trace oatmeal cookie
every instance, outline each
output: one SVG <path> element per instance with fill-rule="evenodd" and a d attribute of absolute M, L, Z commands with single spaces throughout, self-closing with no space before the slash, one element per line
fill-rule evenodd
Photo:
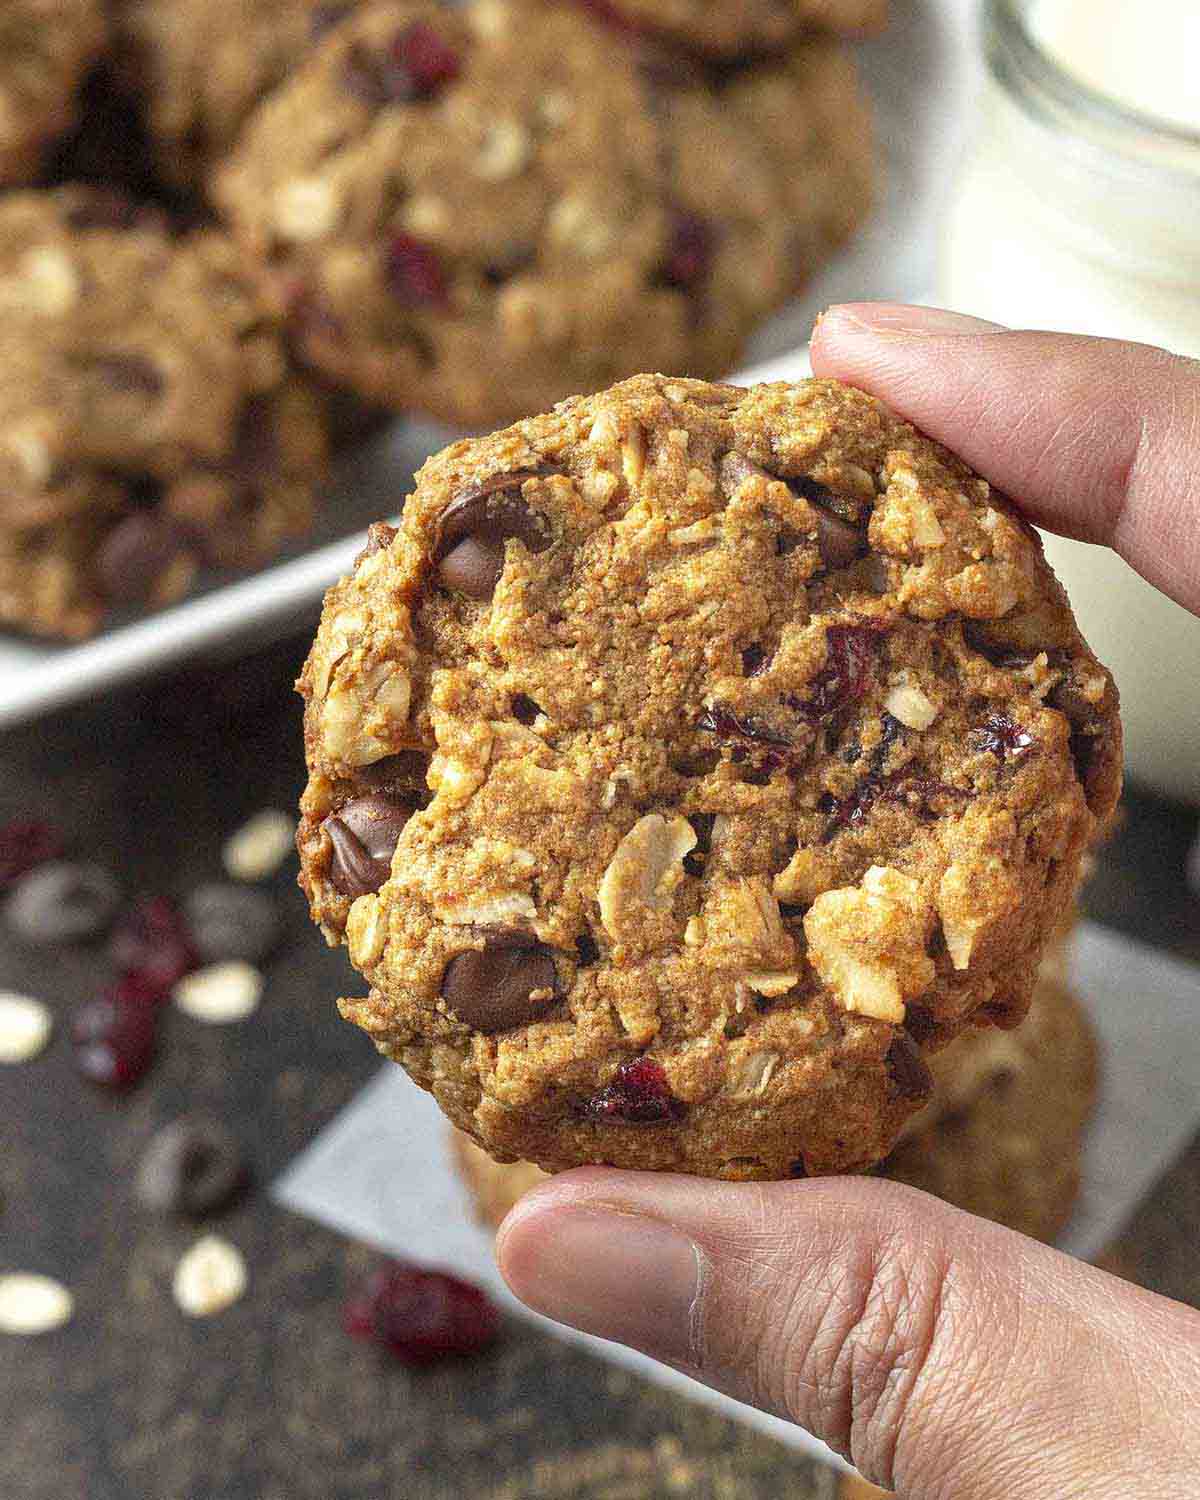
<path fill-rule="evenodd" d="M 28 182 L 38 175 L 48 146 L 72 127 L 77 115 L 77 93 L 86 73 L 96 59 L 106 39 L 105 11 L 101 0 L 5 0 L 0 7 L 0 186 Z"/>
<path fill-rule="evenodd" d="M 1097 1053 L 1095 1036 L 1080 1003 L 1062 984 L 1040 980 L 1027 1020 L 1015 1032 L 975 1031 L 962 1035 L 931 1060 L 936 1092 L 928 1107 L 906 1126 L 906 1138 L 878 1170 L 881 1176 L 921 1188 L 968 1212 L 1050 1243 L 1063 1228 L 1078 1197 L 1082 1133 L 1096 1101 Z M 498 1163 L 461 1131 L 453 1130 L 451 1142 L 459 1170 L 471 1193 L 480 1222 L 494 1229 L 527 1191 L 548 1177 L 530 1162 Z"/>
<path fill-rule="evenodd" d="M 863 216 L 871 199 L 872 149 L 868 114 L 849 55 L 834 41 L 809 41 L 777 61 L 722 75 L 614 32 L 574 6 L 535 0 L 475 0 L 458 9 L 389 1 L 365 8 L 339 27 L 252 117 L 230 162 L 215 176 L 214 195 L 237 236 L 256 258 L 306 360 L 369 399 L 474 426 L 510 419 L 650 366 L 716 374 L 732 366 L 754 325 L 793 294 Z"/>
<path fill-rule="evenodd" d="M 231 149 L 240 129 L 255 106 L 282 81 L 314 43 L 354 9 L 354 0 L 181 0 L 118 0 L 116 15 L 118 70 L 128 92 L 142 101 L 161 171 L 174 183 L 196 184 Z"/>
<path fill-rule="evenodd" d="M 1119 792 L 1120 735 L 1114 686 L 1083 641 L 1031 527 L 960 462 L 864 394 L 827 380 L 740 388 L 645 375 L 482 439 L 457 442 L 424 465 L 398 531 L 379 526 L 353 574 L 332 589 L 302 682 L 310 774 L 298 844 L 313 917 L 373 987 L 342 1009 L 498 1159 L 524 1157 L 552 1170 L 587 1161 L 748 1179 L 858 1169 L 882 1159 L 933 1087 L 923 1056 L 971 1025 L 1016 1026 L 1024 1016 L 1040 956 L 1073 897 L 1082 852 Z"/>
<path fill-rule="evenodd" d="M 0 202 L 0 620 L 13 627 L 53 636 L 82 637 L 95 630 L 110 607 L 165 603 L 181 595 L 201 562 L 240 567 L 258 564 L 308 523 L 325 449 L 322 408 L 287 369 L 279 329 L 263 308 L 230 240 L 211 231 L 175 241 L 156 218 L 121 198 L 80 189 L 15 194 Z"/>
<path fill-rule="evenodd" d="M 771 53 L 795 43 L 805 30 L 818 28 L 844 35 L 861 35 L 883 29 L 887 20 L 888 0 L 564 0 L 583 6 L 604 21 L 690 48 L 710 58 L 729 60 Z"/>

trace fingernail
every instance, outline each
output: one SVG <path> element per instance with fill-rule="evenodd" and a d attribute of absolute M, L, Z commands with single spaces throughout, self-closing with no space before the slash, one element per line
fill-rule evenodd
<path fill-rule="evenodd" d="M 512 1224 L 497 1251 L 501 1267 L 515 1295 L 539 1313 L 589 1333 L 638 1348 L 659 1358 L 686 1365 L 697 1363 L 695 1323 L 699 1302 L 703 1264 L 700 1249 L 691 1239 L 660 1220 L 599 1208 L 553 1208 L 525 1215 Z"/>
<path fill-rule="evenodd" d="M 855 303 L 839 305 L 829 309 L 828 316 L 869 333 L 907 337 L 986 334 L 1005 331 L 1004 325 L 940 308 L 884 303 Z"/>

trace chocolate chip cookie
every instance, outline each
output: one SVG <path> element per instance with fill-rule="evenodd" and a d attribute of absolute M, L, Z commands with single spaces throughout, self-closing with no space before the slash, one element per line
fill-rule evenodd
<path fill-rule="evenodd" d="M 743 388 L 645 375 L 485 438 L 455 443 L 422 468 L 399 530 L 378 526 L 354 573 L 332 589 L 302 683 L 310 774 L 298 843 L 313 916 L 372 986 L 341 1008 L 498 1159 L 523 1157 L 551 1170 L 588 1161 L 746 1179 L 849 1170 L 881 1160 L 933 1089 L 925 1057 L 971 1025 L 1016 1026 L 1025 1014 L 1040 954 L 1072 900 L 1083 850 L 1119 792 L 1120 732 L 1113 682 L 1085 645 L 1031 527 L 960 462 L 863 393 L 826 380 Z"/>
<path fill-rule="evenodd" d="M 279 329 L 262 305 L 231 241 L 210 231 L 176 241 L 156 218 L 121 197 L 79 189 L 13 194 L 0 203 L 0 620 L 11 627 L 53 636 L 83 637 L 96 629 L 109 608 L 166 603 L 182 594 L 200 565 L 255 566 L 308 524 L 325 449 L 322 408 L 287 368 Z"/>
<path fill-rule="evenodd" d="M 237 236 L 257 260 L 307 361 L 369 399 L 474 426 L 509 419 L 649 366 L 716 374 L 734 365 L 748 332 L 795 291 L 862 218 L 871 198 L 872 157 L 869 118 L 852 62 L 836 41 L 810 41 L 768 64 L 718 72 L 614 30 L 575 5 L 536 0 L 476 0 L 458 8 L 390 2 L 370 5 L 333 30 L 311 56 L 250 118 L 235 155 L 214 177 L 214 194 Z"/>
<path fill-rule="evenodd" d="M 735 59 L 775 52 L 794 43 L 807 28 L 819 28 L 845 35 L 858 35 L 883 29 L 887 19 L 887 0 L 565 0 L 582 5 L 602 20 L 690 48 L 712 58 Z"/>
<path fill-rule="evenodd" d="M 160 170 L 173 182 L 197 183 L 232 146 L 246 117 L 267 93 L 281 82 L 314 42 L 353 9 L 355 0 L 182 0 L 120 0 L 115 11 L 119 72 L 127 90 L 141 100 L 156 145 Z"/>
<path fill-rule="evenodd" d="M 1069 1218 L 1079 1192 L 1082 1133 L 1095 1103 L 1097 1072 L 1096 1039 L 1080 1003 L 1063 985 L 1043 979 L 1037 987 L 1028 1019 L 1015 1032 L 973 1031 L 958 1038 L 931 1060 L 936 1092 L 928 1107 L 907 1126 L 905 1139 L 879 1169 L 879 1175 L 926 1190 L 960 1208 L 1051 1243 Z M 472 1195 L 478 1216 L 487 1227 L 496 1228 L 524 1193 L 548 1178 L 530 1162 L 498 1163 L 461 1131 L 454 1130 L 451 1143 L 460 1172 Z"/>
<path fill-rule="evenodd" d="M 71 127 L 76 118 L 78 89 L 106 40 L 105 12 L 101 0 L 6 0 L 0 8 L 0 186 L 29 182 L 39 173 L 47 148 Z"/>

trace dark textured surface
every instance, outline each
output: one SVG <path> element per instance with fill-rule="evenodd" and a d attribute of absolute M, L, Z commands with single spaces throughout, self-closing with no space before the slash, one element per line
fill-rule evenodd
<path fill-rule="evenodd" d="M 65 1034 L 69 1009 L 95 992 L 106 976 L 102 946 L 68 952 L 25 949 L 0 930 L 0 987 L 24 988 L 52 1004 L 60 1025 L 49 1051 L 35 1063 L 0 1071 L 0 1269 L 34 1269 L 62 1278 L 77 1295 L 76 1319 L 67 1329 L 38 1340 L 0 1342 L 1 1500 L 426 1500 L 430 1498 L 640 1500 L 687 1494 L 701 1500 L 830 1500 L 833 1476 L 737 1426 L 512 1322 L 496 1349 L 479 1359 L 415 1374 L 392 1366 L 340 1331 L 342 1291 L 372 1260 L 362 1248 L 270 1206 L 261 1190 L 375 1072 L 374 1051 L 332 1011 L 349 970 L 309 926 L 290 866 L 275 881 L 286 924 L 261 1011 L 239 1026 L 205 1027 L 167 1010 L 158 1064 L 130 1096 L 108 1097 L 75 1075 Z M 130 894 L 184 895 L 191 886 L 219 876 L 222 839 L 263 806 L 292 807 L 300 786 L 299 707 L 289 688 L 306 643 L 298 641 L 236 668 L 203 670 L 0 738 L 0 819 L 43 812 L 65 826 L 73 854 L 109 864 Z M 251 1279 L 246 1297 L 215 1320 L 187 1321 L 170 1296 L 172 1266 L 198 1230 L 149 1214 L 131 1198 L 135 1163 L 157 1127 L 186 1109 L 217 1114 L 231 1123 L 249 1153 L 257 1186 L 215 1225 L 246 1253 Z M 1139 802 L 1104 864 L 1090 900 L 1098 916 L 1200 958 L 1200 903 L 1185 897 L 1180 870 L 1193 820 L 1159 805 Z M 1115 1265 L 1153 1288 L 1200 1303 L 1193 1228 L 1200 1220 L 1200 1140 L 1166 1179 L 1117 1248 Z"/>

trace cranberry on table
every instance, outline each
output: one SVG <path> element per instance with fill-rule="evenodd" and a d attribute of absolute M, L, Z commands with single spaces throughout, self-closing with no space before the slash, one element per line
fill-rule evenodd
<path fill-rule="evenodd" d="M 354 1337 L 378 1344 L 402 1362 L 415 1366 L 429 1365 L 450 1357 L 475 1354 L 493 1342 L 499 1330 L 499 1312 L 483 1291 L 459 1278 L 395 1259 L 379 1267 L 348 1300 L 343 1311 L 343 1328 Z"/>
<path fill-rule="evenodd" d="M 117 923 L 110 938 L 109 951 L 114 964 L 125 975 L 135 976 L 148 991 L 156 991 L 164 999 L 176 983 L 197 965 L 197 956 L 194 943 L 186 921 L 175 905 L 164 897 L 139 901 Z"/>
<path fill-rule="evenodd" d="M 114 990 L 83 1006 L 75 1013 L 71 1034 L 77 1068 L 88 1080 L 104 1087 L 121 1090 L 131 1087 L 143 1076 L 153 1059 L 157 1036 L 157 1010 L 153 1007 L 122 996 Z"/>

